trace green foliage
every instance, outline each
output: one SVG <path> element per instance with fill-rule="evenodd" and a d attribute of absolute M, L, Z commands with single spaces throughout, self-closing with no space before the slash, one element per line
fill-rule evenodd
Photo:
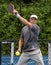
<path fill-rule="evenodd" d="M 22 0 L 21 5 L 22 3 L 21 8 L 21 15 L 25 18 L 29 20 L 30 15 L 32 14 L 36 14 L 38 16 L 39 20 L 38 21 L 38 26 L 39 24 L 41 31 L 40 29 L 40 33 L 39 38 L 42 39 L 51 39 L 51 14 L 50 16 L 51 12 L 51 0 L 32 0 L 28 1 L 28 3 L 23 2 L 28 0 Z M 23 24 L 13 15 L 9 13 L 8 14 L 8 10 L 7 7 L 10 2 L 12 2 L 14 4 L 16 9 L 20 12 L 20 0 L 0 0 L 0 40 L 9 39 L 19 40 L 21 29 L 24 25 L 25 24 Z M 42 45 L 41 50 L 42 48 L 42 53 L 45 54 L 47 54 L 47 49 L 48 45 L 47 47 L 48 43 L 43 43 L 42 41 L 40 44 Z M 15 45 L 15 51 L 17 48 L 18 41 Z M 8 47 L 5 48 L 6 47 L 2 46 L 3 48 L 7 49 Z M 2 53 L 5 54 L 5 52 Z M 44 50 L 45 48 L 45 52 Z"/>

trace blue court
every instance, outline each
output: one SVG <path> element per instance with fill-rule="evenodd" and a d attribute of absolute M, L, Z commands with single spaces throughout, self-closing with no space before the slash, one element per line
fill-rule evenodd
<path fill-rule="evenodd" d="M 2 65 L 10 65 L 10 58 L 12 57 L 8 56 L 2 56 L 1 61 L 2 59 L 1 64 Z M 47 65 L 48 65 L 48 56 L 43 56 L 44 64 Z M 16 57 L 15 55 L 14 60 L 14 65 L 18 62 L 19 57 Z M 34 61 L 32 60 L 31 59 L 28 63 L 28 65 L 35 65 Z"/>

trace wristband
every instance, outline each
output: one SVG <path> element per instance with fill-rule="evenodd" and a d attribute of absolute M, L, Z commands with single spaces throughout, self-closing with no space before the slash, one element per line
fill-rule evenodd
<path fill-rule="evenodd" d="M 17 13 L 16 16 L 18 19 L 20 17 L 19 13 Z"/>

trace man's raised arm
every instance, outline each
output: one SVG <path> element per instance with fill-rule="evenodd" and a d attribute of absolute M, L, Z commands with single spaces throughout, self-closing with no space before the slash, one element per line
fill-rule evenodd
<path fill-rule="evenodd" d="M 19 18 L 20 21 L 26 25 L 30 27 L 32 27 L 32 24 L 28 21 L 19 15 L 19 13 L 15 10 L 14 9 L 13 14 L 15 14 L 17 18 Z"/>

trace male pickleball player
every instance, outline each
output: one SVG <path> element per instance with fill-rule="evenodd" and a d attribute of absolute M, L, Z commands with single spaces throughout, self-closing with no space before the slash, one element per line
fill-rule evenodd
<path fill-rule="evenodd" d="M 13 12 L 17 18 L 19 18 L 20 21 L 26 25 L 26 26 L 23 27 L 21 33 L 19 41 L 19 45 L 18 50 L 21 54 L 21 55 L 17 64 L 15 65 L 27 65 L 29 59 L 30 59 L 34 60 L 36 65 L 44 65 L 42 54 L 39 47 L 38 43 L 37 39 L 38 41 L 39 31 L 40 33 L 40 28 L 37 24 L 38 17 L 36 16 L 38 15 L 34 15 L 34 14 L 30 16 L 30 17 L 29 21 L 28 21 L 21 16 L 19 15 L 18 11 L 14 10 Z M 21 52 L 22 49 L 22 54 Z"/>

